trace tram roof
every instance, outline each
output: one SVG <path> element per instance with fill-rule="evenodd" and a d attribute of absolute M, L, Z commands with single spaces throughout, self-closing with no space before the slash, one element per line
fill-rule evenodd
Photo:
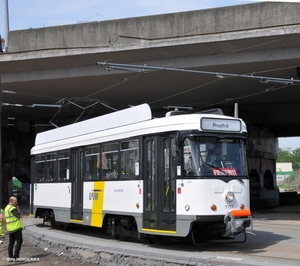
<path fill-rule="evenodd" d="M 148 104 L 143 104 L 138 106 L 132 107 L 127 109 L 84 121 L 51 130 L 37 134 L 35 146 L 31 149 L 31 154 L 36 154 L 44 152 L 52 152 L 58 150 L 62 150 L 78 146 L 92 145 L 99 142 L 99 138 L 103 142 L 132 137 L 147 134 L 153 134 L 159 132 L 167 132 L 179 130 L 191 130 L 196 129 L 200 130 L 200 123 L 199 114 L 193 114 L 172 116 L 152 119 L 151 109 Z M 239 133 L 246 132 L 246 124 L 240 119 L 227 116 L 211 114 L 202 114 L 203 117 L 208 117 L 221 120 L 219 121 L 240 121 L 240 130 L 234 130 Z M 223 133 L 226 129 L 215 130 Z"/>
<path fill-rule="evenodd" d="M 95 132 L 110 129 L 144 121 L 149 120 L 152 118 L 151 110 L 148 104 L 143 104 L 133 107 L 129 108 L 119 111 L 90 119 L 69 125 L 47 131 L 37 134 L 36 139 L 35 145 L 51 142 L 63 139 L 70 138 Z"/>

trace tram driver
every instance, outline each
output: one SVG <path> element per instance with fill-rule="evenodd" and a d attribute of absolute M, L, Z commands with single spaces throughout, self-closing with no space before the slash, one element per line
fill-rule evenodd
<path fill-rule="evenodd" d="M 211 165 L 215 166 L 216 167 L 223 167 L 221 162 L 226 160 L 226 156 L 222 154 L 222 145 L 220 144 L 216 144 L 214 147 L 214 154 L 209 157 L 208 159 Z"/>

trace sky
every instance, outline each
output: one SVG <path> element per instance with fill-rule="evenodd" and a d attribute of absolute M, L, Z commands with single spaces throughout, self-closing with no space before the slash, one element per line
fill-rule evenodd
<path fill-rule="evenodd" d="M 80 0 L 8 0 L 9 31 L 11 31 L 60 25 L 84 22 L 111 20 L 125 18 L 187 11 L 237 5 L 254 3 L 260 1 L 232 0 L 190 0 L 186 1 L 178 0 L 153 0 L 149 1 L 135 0 L 88 0 L 84 1 Z M 279 148 L 293 150 L 300 147 L 300 137 L 295 138 L 279 138 Z M 5 13 L 4 6 L 5 0 L 0 0 L 0 34 L 3 39 L 5 36 L 4 28 L 5 20 Z M 300 2 L 300 0 L 292 1 L 294 0 L 271 0 L 279 2 Z"/>
<path fill-rule="evenodd" d="M 279 138 L 279 148 L 280 148 L 287 151 L 292 151 L 296 149 L 300 148 L 300 137 L 293 137 L 291 138 Z M 299 133 L 300 135 L 300 130 Z"/>

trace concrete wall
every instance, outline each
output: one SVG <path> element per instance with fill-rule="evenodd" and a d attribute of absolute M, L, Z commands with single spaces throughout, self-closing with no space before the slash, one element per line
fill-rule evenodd
<path fill-rule="evenodd" d="M 191 36 L 195 36 L 245 30 L 292 24 L 298 24 L 300 21 L 300 4 L 294 3 L 261 3 L 193 11 L 151 16 L 87 23 L 63 26 L 60 26 L 9 32 L 8 53 L 49 49 L 92 47 L 111 47 L 119 45 L 130 44 L 134 43 L 143 45 L 154 40 L 165 39 L 171 39 Z M 276 17 L 271 15 L 276 13 Z M 267 16 L 268 20 L 264 20 Z"/>
<path fill-rule="evenodd" d="M 292 164 L 291 162 L 285 162 L 283 163 L 277 163 L 276 166 L 276 171 L 279 172 L 289 172 L 293 171 Z"/>
<path fill-rule="evenodd" d="M 254 210 L 258 208 L 274 207 L 279 204 L 279 191 L 277 187 L 276 172 L 276 162 L 278 150 L 278 138 L 271 132 L 267 128 L 258 126 L 248 126 L 247 157 L 251 191 L 250 190 L 251 208 Z"/>

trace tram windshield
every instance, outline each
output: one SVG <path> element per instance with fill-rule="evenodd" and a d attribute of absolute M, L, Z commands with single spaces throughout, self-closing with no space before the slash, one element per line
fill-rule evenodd
<path fill-rule="evenodd" d="M 184 175 L 188 176 L 203 177 L 231 176 L 236 177 L 247 176 L 247 169 L 245 149 L 245 141 L 244 139 L 229 137 L 224 138 L 214 137 L 205 137 L 191 136 L 184 139 Z"/>

